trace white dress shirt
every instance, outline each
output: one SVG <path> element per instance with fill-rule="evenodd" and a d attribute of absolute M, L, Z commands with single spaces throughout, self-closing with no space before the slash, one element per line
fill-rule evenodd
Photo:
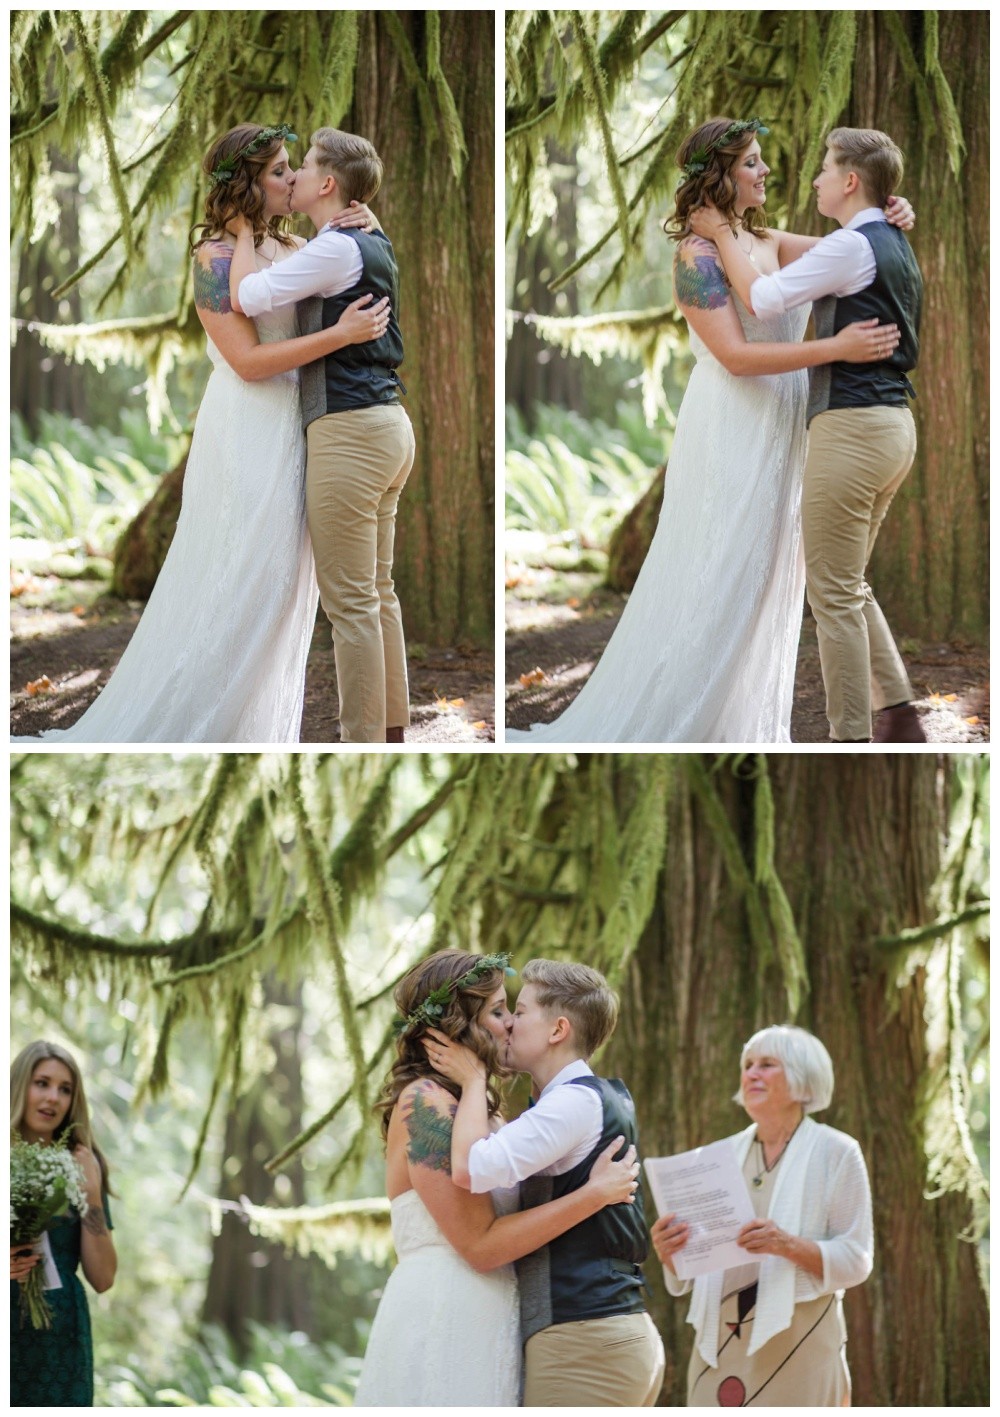
<path fill-rule="evenodd" d="M 569 1063 L 543 1089 L 536 1104 L 490 1137 L 474 1142 L 469 1155 L 470 1191 L 477 1193 L 508 1187 L 536 1174 L 561 1175 L 589 1156 L 600 1139 L 603 1128 L 603 1106 L 598 1092 L 588 1087 L 564 1086 L 575 1078 L 594 1075 L 589 1066 L 581 1059 Z"/>
<path fill-rule="evenodd" d="M 867 288 L 875 278 L 876 263 L 871 244 L 856 229 L 868 223 L 887 220 L 880 208 L 869 208 L 857 213 L 843 228 L 823 238 L 802 256 L 772 275 L 760 276 L 751 285 L 750 294 L 753 311 L 758 318 L 773 317 L 827 295 L 847 296 Z"/>
<path fill-rule="evenodd" d="M 245 314 L 255 316 L 296 303 L 310 296 L 328 297 L 338 294 L 357 284 L 363 271 L 363 263 L 359 245 L 355 240 L 335 230 L 324 230 L 298 251 L 267 269 L 245 277 L 239 284 L 239 302 Z"/>

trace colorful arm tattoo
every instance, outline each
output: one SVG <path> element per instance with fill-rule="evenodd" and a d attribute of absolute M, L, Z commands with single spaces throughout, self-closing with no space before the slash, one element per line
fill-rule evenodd
<path fill-rule="evenodd" d="M 194 269 L 194 293 L 196 308 L 222 314 L 232 313 L 229 285 L 229 278 L 232 255 L 230 248 L 221 243 L 214 243 L 210 247 L 201 249 L 197 256 Z"/>
<path fill-rule="evenodd" d="M 410 1164 L 427 1166 L 432 1170 L 451 1176 L 451 1149 L 453 1122 L 458 1103 L 451 1103 L 448 1109 L 448 1115 L 443 1115 L 424 1098 L 419 1090 L 414 1092 L 412 1099 L 412 1108 L 405 1120 L 409 1139 L 407 1153 Z"/>
<path fill-rule="evenodd" d="M 699 239 L 686 241 L 679 247 L 675 261 L 675 287 L 678 303 L 696 309 L 718 309 L 724 307 L 729 297 L 728 281 L 718 262 L 715 246 L 710 243 Z"/>

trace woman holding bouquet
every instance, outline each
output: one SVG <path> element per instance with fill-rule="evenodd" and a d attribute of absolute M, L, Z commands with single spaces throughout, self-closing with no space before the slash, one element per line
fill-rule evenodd
<path fill-rule="evenodd" d="M 110 1191 L 107 1163 L 93 1139 L 82 1078 L 77 1063 L 66 1049 L 44 1041 L 36 1041 L 22 1050 L 11 1066 L 11 1139 L 44 1146 L 66 1146 L 81 1172 L 87 1208 L 82 1218 L 73 1212 L 59 1216 L 44 1229 L 61 1287 L 45 1290 L 44 1297 L 51 1314 L 51 1328 L 37 1328 L 27 1316 L 22 1318 L 18 1284 L 23 1284 L 42 1258 L 23 1244 L 11 1246 L 11 1406 L 93 1406 L 93 1355 L 87 1298 L 76 1271 L 79 1265 L 94 1291 L 105 1292 L 114 1282 L 117 1264 L 107 1200 Z"/>

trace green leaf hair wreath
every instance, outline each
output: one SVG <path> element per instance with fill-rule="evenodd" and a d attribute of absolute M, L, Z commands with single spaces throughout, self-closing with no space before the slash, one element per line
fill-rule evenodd
<path fill-rule="evenodd" d="M 446 1010 L 454 994 L 478 983 L 489 974 L 499 969 L 506 975 L 511 976 L 517 973 L 510 965 L 510 953 L 484 955 L 467 972 L 456 979 L 446 982 L 430 993 L 417 1008 L 404 1018 L 398 1016 L 393 1025 L 396 1035 L 401 1036 L 421 1024 L 436 1025 Z"/>
<path fill-rule="evenodd" d="M 275 127 L 266 127 L 248 144 L 236 153 L 231 155 L 219 163 L 212 171 L 209 178 L 209 190 L 220 184 L 231 180 L 235 173 L 237 165 L 242 159 L 254 155 L 276 138 L 280 138 L 287 141 L 297 141 L 297 136 L 286 123 Z"/>
<path fill-rule="evenodd" d="M 688 161 L 682 168 L 681 184 L 697 176 L 706 170 L 710 154 L 717 149 L 725 146 L 746 131 L 767 135 L 769 130 L 760 118 L 756 117 L 747 120 L 736 120 L 718 138 L 690 154 Z"/>

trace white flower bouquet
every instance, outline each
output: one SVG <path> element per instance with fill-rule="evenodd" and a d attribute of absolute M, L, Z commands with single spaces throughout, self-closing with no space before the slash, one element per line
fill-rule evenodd
<path fill-rule="evenodd" d="M 51 1221 L 71 1207 L 82 1217 L 88 1209 L 83 1172 L 65 1143 L 53 1145 L 27 1142 L 18 1138 L 12 1140 L 10 1188 L 11 1218 L 11 1245 L 35 1245 Z M 36 1264 L 19 1287 L 21 1324 L 27 1315 L 35 1329 L 51 1328 L 52 1312 L 44 1296 L 43 1265 Z"/>

